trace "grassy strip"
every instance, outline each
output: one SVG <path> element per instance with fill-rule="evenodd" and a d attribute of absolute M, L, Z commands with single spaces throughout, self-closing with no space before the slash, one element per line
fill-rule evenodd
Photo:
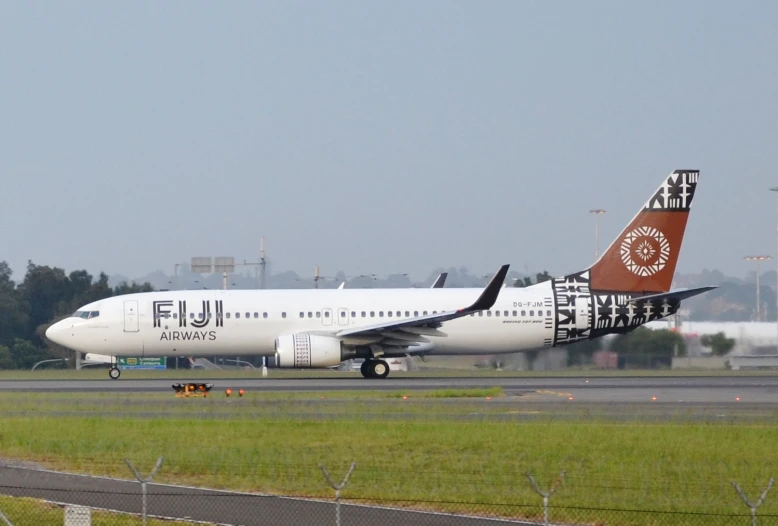
<path fill-rule="evenodd" d="M 41 500 L 26 498 L 0 496 L 0 510 L 14 526 L 32 525 L 39 526 L 62 526 L 64 519 L 64 508 Z M 91 516 L 93 526 L 134 526 L 142 524 L 142 518 L 138 516 L 100 511 L 92 511 Z M 146 523 L 150 526 L 178 526 L 191 525 L 191 522 L 173 521 L 149 519 Z"/>
<path fill-rule="evenodd" d="M 112 418 L 95 415 L 90 417 L 46 418 L 4 418 L 0 420 L 0 456 L 37 461 L 56 469 L 127 478 L 131 476 L 121 459 L 130 458 L 141 471 L 151 469 L 158 456 L 165 455 L 165 465 L 155 481 L 295 495 L 332 497 L 318 467 L 322 463 L 333 473 L 343 473 L 353 459 L 358 465 L 343 498 L 429 502 L 426 506 L 447 511 L 486 511 L 505 514 L 534 513 L 520 508 L 503 508 L 497 504 L 527 504 L 540 506 L 540 499 L 527 482 L 526 473 L 530 471 L 544 488 L 565 468 L 568 474 L 551 504 L 568 508 L 554 511 L 555 521 L 607 519 L 595 512 L 585 517 L 579 508 L 643 509 L 716 513 L 743 513 L 743 506 L 729 483 L 735 479 L 748 494 L 758 494 L 767 480 L 778 472 L 778 453 L 769 446 L 778 440 L 778 426 L 676 425 L 620 425 L 611 423 L 538 421 L 529 423 L 389 421 L 361 421 L 345 417 L 322 421 L 304 421 L 280 416 L 218 421 L 189 418 Z M 617 524 L 655 524 L 655 518 L 638 512 L 621 514 Z M 759 514 L 778 513 L 778 499 L 767 499 Z M 357 406 L 346 403 L 338 405 L 346 414 Z M 427 404 L 415 409 L 432 412 Z M 413 405 L 397 403 L 408 411 Z M 706 524 L 718 523 L 708 517 Z"/>

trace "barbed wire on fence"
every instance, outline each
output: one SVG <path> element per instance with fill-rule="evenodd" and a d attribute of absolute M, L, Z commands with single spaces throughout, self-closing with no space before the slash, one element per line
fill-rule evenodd
<path fill-rule="evenodd" d="M 573 490 L 583 488 L 585 494 L 596 488 L 608 491 L 625 487 L 624 480 L 602 477 L 591 479 L 574 472 L 584 466 L 584 461 L 565 457 L 558 465 L 566 460 L 573 466 L 573 475 L 564 468 L 547 490 L 542 488 L 531 471 L 527 471 L 524 489 L 514 486 L 513 499 L 500 495 L 498 499 L 478 500 L 435 498 L 443 492 L 416 499 L 381 497 L 350 488 L 348 498 L 343 498 L 344 490 L 355 472 L 357 461 L 352 461 L 342 481 L 336 483 L 323 463 L 318 465 L 327 483 L 335 492 L 335 526 L 353 525 L 408 526 L 415 524 L 408 514 L 419 513 L 450 514 L 463 524 L 476 524 L 488 518 L 498 518 L 523 524 L 550 524 L 552 513 L 556 525 L 591 524 L 618 526 L 652 524 L 687 524 L 712 526 L 738 524 L 737 520 L 750 520 L 752 526 L 757 524 L 757 510 L 764 505 L 774 482 L 772 476 L 756 502 L 750 501 L 746 494 L 756 485 L 729 482 L 750 511 L 726 513 L 727 507 L 716 501 L 718 494 L 709 499 L 709 505 L 679 509 L 673 500 L 683 502 L 676 491 L 666 493 L 667 509 L 605 505 L 605 499 L 586 507 Z M 0 495 L 32 497 L 48 503 L 68 503 L 104 513 L 109 512 L 135 516 L 140 524 L 147 525 L 149 519 L 160 518 L 187 523 L 221 524 L 217 519 L 224 513 L 223 523 L 249 525 L 262 523 L 254 515 L 256 509 L 273 509 L 278 514 L 294 514 L 301 499 L 309 504 L 316 515 L 312 523 L 326 523 L 331 500 L 323 499 L 325 484 L 320 493 L 306 497 L 297 492 L 294 500 L 280 499 L 270 507 L 267 501 L 253 500 L 278 498 L 271 494 L 242 493 L 229 491 L 155 484 L 152 479 L 159 474 L 165 457 L 159 457 L 150 475 L 143 477 L 128 459 L 124 459 L 141 488 L 142 499 L 139 514 L 134 480 L 112 479 L 118 485 L 114 490 L 104 486 L 109 483 L 94 479 L 93 487 L 81 482 L 75 486 L 27 483 L 22 485 L 0 484 Z M 25 515 L 34 513 L 7 501 L 0 501 L 0 508 L 7 502 L 8 509 L 0 510 L 0 526 L 36 526 L 44 523 L 33 517 L 25 521 Z M 523 491 L 535 491 L 543 499 L 542 514 Z M 764 513 L 759 516 L 762 524 L 778 524 L 778 514 Z M 265 517 L 269 523 L 285 524 L 281 517 Z M 57 472 L 45 472 L 44 480 L 56 480 Z M 402 518 L 386 515 L 387 508 L 403 514 Z M 673 481 L 673 488 L 682 487 L 689 480 Z M 565 480 L 565 489 L 558 498 L 552 499 Z M 374 512 L 356 511 L 355 505 L 367 509 L 374 508 Z M 733 494 L 732 509 L 741 508 Z M 27 469 L 24 476 L 33 476 L 36 471 Z M 639 483 L 631 491 L 642 491 Z M 101 518 L 101 524 L 111 524 L 107 519 Z M 342 506 L 349 506 L 346 514 Z"/>
<path fill-rule="evenodd" d="M 766 487 L 758 500 L 754 503 L 750 502 L 749 500 L 737 483 L 733 481 L 732 484 L 736 491 L 743 501 L 750 509 L 752 520 L 752 526 L 757 526 L 757 509 L 762 505 L 774 483 L 774 478 L 771 477 Z"/>
<path fill-rule="evenodd" d="M 323 473 L 327 481 L 336 492 L 336 498 L 335 502 L 336 508 L 336 526 L 341 526 L 340 510 L 341 492 L 346 485 L 356 466 L 356 462 L 352 462 L 350 467 L 343 480 L 340 484 L 335 484 L 327 470 L 323 465 L 319 466 Z"/>
<path fill-rule="evenodd" d="M 541 490 L 534 478 L 530 472 L 525 473 L 530 483 L 535 491 L 543 498 L 544 520 L 544 526 L 549 526 L 549 499 L 557 490 L 561 485 L 562 481 L 566 474 L 565 470 L 562 470 L 559 476 L 552 485 L 548 491 Z"/>

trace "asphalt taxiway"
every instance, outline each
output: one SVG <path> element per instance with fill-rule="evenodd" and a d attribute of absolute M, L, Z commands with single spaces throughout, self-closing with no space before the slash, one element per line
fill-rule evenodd
<path fill-rule="evenodd" d="M 245 526 L 282 524 L 290 526 L 308 526 L 312 524 L 328 524 L 334 522 L 335 508 L 333 500 L 305 499 L 213 490 L 151 483 L 147 487 L 147 513 L 153 517 L 182 520 L 216 525 L 238 525 Z M 0 494 L 41 499 L 61 504 L 87 506 L 91 508 L 127 513 L 140 514 L 142 507 L 140 483 L 134 481 L 95 477 L 32 469 L 0 466 Z M 496 526 L 500 524 L 534 525 L 536 522 L 514 521 L 419 511 L 369 505 L 341 504 L 341 518 L 343 525 L 388 526 L 401 524 L 407 526 Z M 30 517 L 30 524 L 35 524 L 35 517 Z"/>
<path fill-rule="evenodd" d="M 279 392 L 379 390 L 384 391 L 485 388 L 499 386 L 507 394 L 535 394 L 538 402 L 560 402 L 571 398 L 583 402 L 627 403 L 654 400 L 687 403 L 726 403 L 731 402 L 778 403 L 778 377 L 766 376 L 710 376 L 668 377 L 645 376 L 623 377 L 458 377 L 391 377 L 379 380 L 359 377 L 307 378 L 206 378 L 188 379 L 183 374 L 181 379 L 59 380 L 0 380 L 0 391 L 23 392 L 100 393 L 172 393 L 172 384 L 190 381 L 214 384 L 214 390 L 233 389 L 244 389 L 248 392 Z"/>

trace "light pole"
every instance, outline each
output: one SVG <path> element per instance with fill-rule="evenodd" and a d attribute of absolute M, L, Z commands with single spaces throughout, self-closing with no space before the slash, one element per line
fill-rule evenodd
<path fill-rule="evenodd" d="M 776 308 L 778 311 L 778 273 L 776 276 Z M 778 192 L 778 187 L 773 187 L 769 189 L 771 190 L 770 191 Z M 778 234 L 778 222 L 777 224 L 777 236 Z M 777 263 L 778 265 L 778 258 L 776 258 Z M 777 319 L 777 327 L 778 325 L 778 317 Z M 778 346 L 778 339 L 776 345 Z M 777 270 L 778 272 L 778 268 L 777 266 Z"/>
<path fill-rule="evenodd" d="M 603 209 L 593 209 L 589 211 L 590 214 L 594 214 L 595 220 L 595 261 L 599 256 L 599 216 L 607 212 Z"/>
<path fill-rule="evenodd" d="M 757 268 L 756 273 L 756 322 L 761 321 L 761 317 L 760 312 L 761 308 L 760 297 L 760 266 L 762 261 L 772 259 L 771 256 L 758 255 L 760 256 L 745 256 L 744 259 L 750 261 L 756 261 Z"/>

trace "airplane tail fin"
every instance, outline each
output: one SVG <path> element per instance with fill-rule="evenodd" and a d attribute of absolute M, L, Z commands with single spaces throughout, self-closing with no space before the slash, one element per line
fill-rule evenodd
<path fill-rule="evenodd" d="M 699 170 L 675 170 L 666 179 L 623 231 L 590 269 L 590 285 L 592 291 L 635 293 L 662 293 L 670 290 L 691 207 L 699 177 Z"/>

